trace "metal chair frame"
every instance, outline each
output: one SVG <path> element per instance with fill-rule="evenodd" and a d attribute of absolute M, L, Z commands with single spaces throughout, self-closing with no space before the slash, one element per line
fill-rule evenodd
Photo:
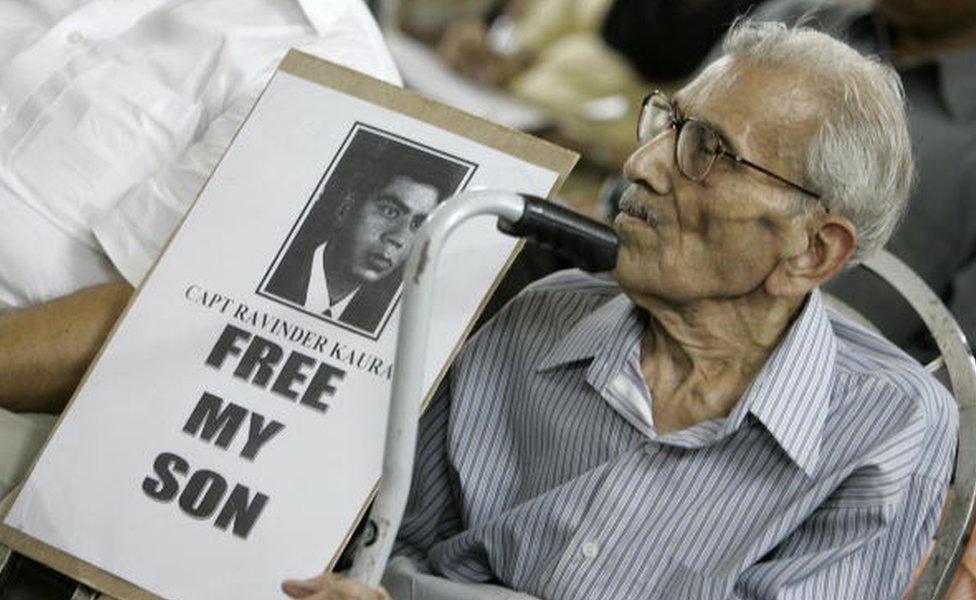
<path fill-rule="evenodd" d="M 945 506 L 935 545 L 918 580 L 918 584 L 912 596 L 913 600 L 941 600 L 946 598 L 955 573 L 967 544 L 974 521 L 974 501 L 976 497 L 976 365 L 971 348 L 958 324 L 940 299 L 917 274 L 891 253 L 883 250 L 861 265 L 882 279 L 902 295 L 920 317 L 936 342 L 941 356 L 926 367 L 931 372 L 945 366 L 959 413 L 959 425 L 955 471 L 954 493 Z"/>

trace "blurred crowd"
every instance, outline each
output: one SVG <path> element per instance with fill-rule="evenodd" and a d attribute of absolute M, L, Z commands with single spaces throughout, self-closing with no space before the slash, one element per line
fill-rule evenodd
<path fill-rule="evenodd" d="M 737 0 L 701 0 L 682 2 L 615 0 L 535 0 L 527 1 L 450 3 L 453 10 L 435 10 L 436 1 L 418 0 L 404 3 L 401 22 L 405 31 L 432 44 L 447 63 L 475 80 L 507 90 L 516 97 L 546 110 L 553 127 L 544 133 L 581 151 L 586 160 L 615 173 L 634 146 L 634 121 L 641 102 L 651 86 L 667 91 L 677 89 L 694 74 L 736 15 L 745 14 L 761 2 Z"/>

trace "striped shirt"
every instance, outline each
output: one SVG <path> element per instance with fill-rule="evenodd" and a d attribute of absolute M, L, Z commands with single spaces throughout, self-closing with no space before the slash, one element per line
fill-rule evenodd
<path fill-rule="evenodd" d="M 639 348 L 648 317 L 612 284 L 571 270 L 541 280 L 511 302 L 463 348 L 449 378 L 422 418 L 413 485 L 396 552 L 419 561 L 433 572 L 460 581 L 491 581 L 545 599 L 854 599 L 897 598 L 935 532 L 952 467 L 958 417 L 951 395 L 913 360 L 886 341 L 827 310 L 816 290 L 729 416 L 663 435 L 656 433 L 650 415 L 652 397 L 640 373 Z"/>

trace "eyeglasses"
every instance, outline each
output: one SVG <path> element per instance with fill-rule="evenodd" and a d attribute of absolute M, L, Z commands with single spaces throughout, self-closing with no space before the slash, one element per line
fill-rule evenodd
<path fill-rule="evenodd" d="M 705 179 L 719 156 L 725 157 L 737 163 L 757 170 L 811 197 L 820 200 L 820 195 L 765 168 L 729 151 L 724 147 L 721 137 L 706 122 L 693 118 L 686 118 L 678 116 L 670 99 L 661 91 L 655 91 L 644 98 L 637 127 L 638 144 L 644 145 L 672 126 L 676 130 L 675 157 L 678 168 L 682 175 L 692 181 L 699 182 Z"/>

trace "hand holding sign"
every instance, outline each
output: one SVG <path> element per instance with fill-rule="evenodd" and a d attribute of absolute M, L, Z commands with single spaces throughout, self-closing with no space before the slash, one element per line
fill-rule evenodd
<path fill-rule="evenodd" d="M 287 580 L 282 585 L 283 591 L 292 598 L 308 600 L 391 600 L 385 590 L 372 588 L 358 581 L 346 578 L 330 572 L 326 572 L 316 577 L 306 580 Z"/>

